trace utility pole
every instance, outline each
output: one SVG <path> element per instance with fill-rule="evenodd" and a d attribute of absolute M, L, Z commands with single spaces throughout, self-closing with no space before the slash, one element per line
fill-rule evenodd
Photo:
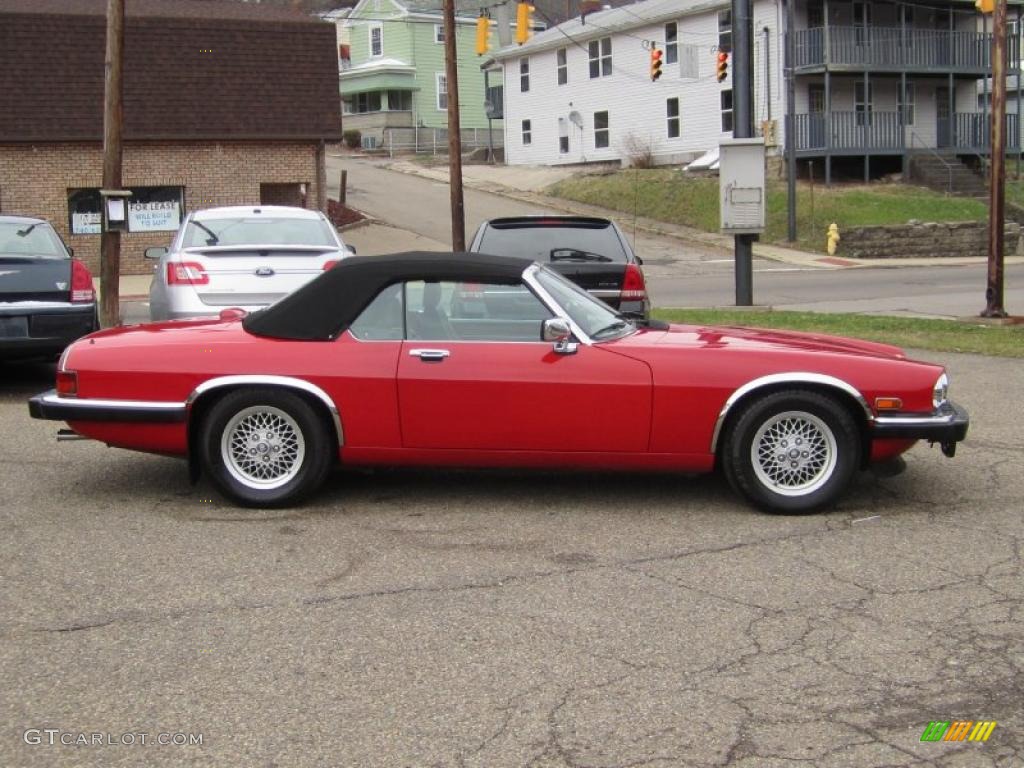
<path fill-rule="evenodd" d="M 447 112 L 448 119 L 450 200 L 452 223 L 452 248 L 456 253 L 465 251 L 465 234 L 464 205 L 462 180 L 461 143 L 457 73 L 456 30 L 454 0 L 443 0 L 446 71 Z"/>
<path fill-rule="evenodd" d="M 795 0 L 786 0 L 787 11 L 786 22 L 786 61 L 787 97 L 785 128 L 785 140 L 787 171 L 787 240 L 794 243 L 797 238 L 796 157 L 795 117 L 795 22 Z"/>
<path fill-rule="evenodd" d="M 107 17 L 105 65 L 103 160 L 103 175 L 102 184 L 104 190 L 120 190 L 122 185 L 123 69 L 124 25 L 125 0 L 107 0 Z M 119 299 L 120 244 L 120 231 L 108 231 L 105 226 L 101 234 L 101 250 L 100 269 L 101 285 L 100 318 L 103 327 L 111 327 L 120 324 Z M 101 197 L 101 204 L 107 206 L 107 198 Z"/>
<path fill-rule="evenodd" d="M 992 50 L 992 65 L 991 158 L 987 284 L 986 293 L 986 308 L 981 312 L 981 317 L 1002 318 L 1008 316 L 1004 306 L 1004 225 L 1006 112 L 1007 0 L 996 0 L 994 10 Z"/>
<path fill-rule="evenodd" d="M 754 62 L 753 57 L 753 21 L 751 0 L 733 0 L 732 9 L 734 50 L 733 55 L 733 138 L 754 138 L 753 87 Z M 753 302 L 752 267 L 752 247 L 755 235 L 739 234 L 734 236 L 735 274 L 735 294 L 737 306 L 751 306 Z"/>

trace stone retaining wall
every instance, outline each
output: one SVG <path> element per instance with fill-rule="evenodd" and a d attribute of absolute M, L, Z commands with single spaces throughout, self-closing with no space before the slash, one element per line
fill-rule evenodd
<path fill-rule="evenodd" d="M 988 226 L 983 222 L 911 222 L 905 225 L 885 226 L 874 226 L 840 229 L 841 238 L 836 255 L 854 258 L 892 259 L 897 258 L 987 256 Z M 1007 220 L 1004 232 L 1004 251 L 1006 255 L 1016 255 L 1021 241 L 1021 225 Z"/>

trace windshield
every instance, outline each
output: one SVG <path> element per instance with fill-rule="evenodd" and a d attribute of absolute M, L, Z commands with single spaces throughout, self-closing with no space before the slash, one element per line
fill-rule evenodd
<path fill-rule="evenodd" d="M 506 224 L 492 222 L 485 230 L 476 251 L 498 255 L 519 256 L 542 262 L 555 261 L 588 261 L 626 263 L 627 255 L 615 229 L 610 222 L 573 226 L 553 219 L 549 224 L 541 220 L 537 222 Z"/>
<path fill-rule="evenodd" d="M 261 216 L 206 218 L 199 220 L 190 220 L 184 236 L 183 248 L 195 247 L 245 245 L 295 245 L 337 248 L 338 244 L 328 225 L 320 218 L 292 218 Z"/>
<path fill-rule="evenodd" d="M 20 223 L 7 221 L 0 223 L 0 257 L 20 256 L 25 257 L 68 258 L 68 254 L 59 238 L 48 223 L 40 222 Z"/>
<path fill-rule="evenodd" d="M 603 302 L 593 297 L 574 283 L 546 267 L 541 267 L 536 273 L 537 280 L 587 336 L 596 341 L 604 341 L 621 337 L 635 330 L 635 326 Z"/>

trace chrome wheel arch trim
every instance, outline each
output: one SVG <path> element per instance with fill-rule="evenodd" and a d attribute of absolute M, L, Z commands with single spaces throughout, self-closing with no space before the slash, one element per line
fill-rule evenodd
<path fill-rule="evenodd" d="M 330 413 L 336 430 L 339 446 L 344 446 L 344 435 L 339 412 L 331 397 L 322 389 L 316 385 L 302 379 L 288 376 L 254 374 L 250 375 L 232 375 L 217 377 L 200 383 L 189 395 L 185 403 L 186 412 L 190 412 L 192 406 L 199 397 L 215 389 L 247 385 L 266 386 L 274 386 L 299 390 L 315 397 L 325 405 Z"/>
<path fill-rule="evenodd" d="M 748 394 L 764 387 L 780 384 L 810 384 L 827 386 L 840 391 L 852 397 L 861 407 L 869 425 L 874 421 L 874 416 L 866 400 L 859 390 L 844 380 L 828 375 L 809 372 L 791 372 L 766 375 L 750 381 L 736 389 L 725 402 L 717 418 L 714 429 L 710 449 L 712 453 L 716 452 L 720 434 L 726 418 L 735 404 Z"/>

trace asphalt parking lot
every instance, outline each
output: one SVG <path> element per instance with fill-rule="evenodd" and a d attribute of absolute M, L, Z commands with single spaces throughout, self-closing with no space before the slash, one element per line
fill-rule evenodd
<path fill-rule="evenodd" d="M 56 423 L 30 420 L 24 398 L 51 386 L 52 365 L 0 365 L 0 607 L 0 766 L 541 766 L 944 766 L 1018 766 L 1024 763 L 1024 449 L 1024 366 L 1020 361 L 928 353 L 950 367 L 953 397 L 972 412 L 972 431 L 952 461 L 924 445 L 914 448 L 900 477 L 862 476 L 837 511 L 810 517 L 774 517 L 751 511 L 719 479 L 670 476 L 409 471 L 337 472 L 322 495 L 303 508 L 266 513 L 241 510 L 222 503 L 205 483 L 190 488 L 183 463 L 82 442 L 56 443 Z M 929 721 L 997 721 L 986 743 L 930 743 L 919 740 Z"/>

